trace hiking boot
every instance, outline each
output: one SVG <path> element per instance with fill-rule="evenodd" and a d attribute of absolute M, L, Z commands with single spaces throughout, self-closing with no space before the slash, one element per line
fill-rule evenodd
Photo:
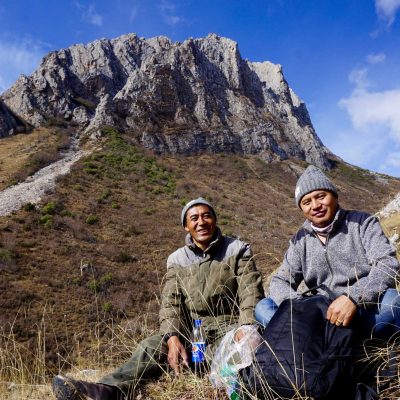
<path fill-rule="evenodd" d="M 116 387 L 110 386 L 99 383 L 94 383 L 77 380 L 61 375 L 57 375 L 53 380 L 52 384 L 52 388 L 57 400 L 123 400 L 123 393 Z"/>

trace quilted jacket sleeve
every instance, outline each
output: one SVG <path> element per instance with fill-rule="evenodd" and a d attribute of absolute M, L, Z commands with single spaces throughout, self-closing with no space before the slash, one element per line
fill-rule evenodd
<path fill-rule="evenodd" d="M 160 326 L 160 331 L 162 334 L 177 333 L 181 332 L 181 308 L 184 300 L 183 299 L 182 291 L 180 287 L 176 272 L 176 268 L 173 265 L 168 267 L 166 276 L 166 280 L 164 288 L 162 292 L 162 304 L 159 312 Z"/>
<path fill-rule="evenodd" d="M 257 269 L 251 249 L 249 244 L 245 244 L 237 259 L 237 272 L 238 290 L 240 314 L 239 317 L 239 324 L 251 324 L 255 323 L 254 312 L 255 305 L 264 297 L 264 291 L 263 291 L 261 275 Z"/>

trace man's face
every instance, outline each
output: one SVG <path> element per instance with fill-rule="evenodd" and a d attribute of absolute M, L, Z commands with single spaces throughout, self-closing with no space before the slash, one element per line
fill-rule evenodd
<path fill-rule="evenodd" d="M 323 190 L 317 190 L 307 194 L 302 198 L 300 202 L 300 206 L 305 216 L 313 225 L 317 227 L 322 228 L 330 224 L 333 220 L 335 216 L 337 210 L 338 204 L 338 200 L 331 192 Z"/>
<path fill-rule="evenodd" d="M 186 214 L 186 223 L 185 230 L 190 233 L 192 238 L 195 243 L 200 249 L 205 250 L 210 242 L 216 231 L 216 221 L 214 217 L 212 212 L 208 206 L 204 205 L 195 205 L 188 210 Z"/>

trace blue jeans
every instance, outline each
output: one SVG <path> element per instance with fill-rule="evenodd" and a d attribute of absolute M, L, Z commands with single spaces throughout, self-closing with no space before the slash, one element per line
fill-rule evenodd
<path fill-rule="evenodd" d="M 362 332 L 367 336 L 371 335 L 377 338 L 387 339 L 396 332 L 400 330 L 400 295 L 396 289 L 387 289 L 384 294 L 380 297 L 378 304 L 368 308 L 358 308 L 358 323 Z M 255 306 L 255 317 L 257 321 L 265 327 L 269 322 L 276 311 L 278 307 L 271 298 L 264 298 Z"/>

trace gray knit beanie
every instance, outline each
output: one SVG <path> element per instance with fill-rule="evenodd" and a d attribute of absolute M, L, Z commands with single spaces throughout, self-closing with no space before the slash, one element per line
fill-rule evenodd
<path fill-rule="evenodd" d="M 304 195 L 316 190 L 327 190 L 333 193 L 336 197 L 338 196 L 336 188 L 330 179 L 318 168 L 312 165 L 310 165 L 298 179 L 295 191 L 295 199 L 296 203 L 300 208 L 300 202 Z"/>
<path fill-rule="evenodd" d="M 213 207 L 208 201 L 201 197 L 198 198 L 190 201 L 183 207 L 181 214 L 181 223 L 184 228 L 186 225 L 186 214 L 188 210 L 192 207 L 196 205 L 205 205 L 209 207 L 215 219 L 216 219 L 216 215 L 215 211 Z"/>

